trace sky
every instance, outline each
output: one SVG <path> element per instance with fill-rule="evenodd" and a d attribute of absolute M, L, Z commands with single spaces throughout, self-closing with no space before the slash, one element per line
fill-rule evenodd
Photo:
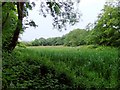
<path fill-rule="evenodd" d="M 79 28 L 81 29 L 85 29 L 87 24 L 90 23 L 94 23 L 97 19 L 98 14 L 99 14 L 104 7 L 104 5 L 106 1 L 107 0 L 80 0 L 80 5 L 79 3 L 78 7 L 82 15 L 80 19 L 80 22 L 73 26 L 68 26 L 67 30 L 62 30 L 61 32 L 56 29 L 53 29 L 52 22 L 53 22 L 51 17 L 49 14 L 45 19 L 43 16 L 39 15 L 39 4 L 38 0 L 35 1 L 35 0 L 34 1 L 36 2 L 36 7 L 33 8 L 33 10 L 29 11 L 29 15 L 28 18 L 33 20 L 33 21 L 39 26 L 35 28 L 33 27 L 27 28 L 23 33 L 22 35 L 21 33 L 19 40 L 22 41 L 30 41 L 43 37 L 43 38 L 58 37 L 62 36 L 70 32 L 71 30 Z"/>

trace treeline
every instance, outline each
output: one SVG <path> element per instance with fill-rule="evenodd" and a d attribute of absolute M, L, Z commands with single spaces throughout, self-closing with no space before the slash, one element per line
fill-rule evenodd
<path fill-rule="evenodd" d="M 71 46 L 76 46 L 88 44 L 87 37 L 89 33 L 90 32 L 82 29 L 76 29 L 67 34 L 61 37 L 47 38 L 48 39 L 43 38 L 35 39 L 34 41 L 28 42 L 21 42 L 28 46 L 56 46 L 60 45 Z"/>
<path fill-rule="evenodd" d="M 57 37 L 53 38 L 47 38 L 49 39 L 42 38 L 36 39 L 30 43 L 34 46 L 52 46 L 63 45 L 64 43 L 64 37 Z"/>
<path fill-rule="evenodd" d="M 93 24 L 88 24 L 88 25 L 86 29 L 87 30 L 81 29 L 76 29 L 65 35 L 61 37 L 50 38 L 46 39 L 42 38 L 36 39 L 33 41 L 28 43 L 30 44 L 27 45 L 38 46 L 48 46 L 46 45 L 53 46 L 61 45 L 70 46 L 75 46 L 84 45 L 95 44 L 107 46 L 114 46 L 116 47 L 120 46 L 120 15 L 119 11 L 120 11 L 119 5 L 115 4 L 116 5 L 112 4 L 108 5 L 110 4 L 106 5 L 105 4 L 104 10 L 103 8 L 102 13 L 99 14 L 98 17 L 97 21 Z"/>

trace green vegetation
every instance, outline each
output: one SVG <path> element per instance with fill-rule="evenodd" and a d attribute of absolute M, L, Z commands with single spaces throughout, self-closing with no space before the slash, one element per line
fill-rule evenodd
<path fill-rule="evenodd" d="M 120 13 L 119 10 L 120 12 L 120 7 L 115 5 L 105 5 L 103 12 L 105 13 L 101 13 L 98 17 L 98 19 L 93 30 L 92 31 L 91 38 L 94 38 L 92 39 L 93 43 L 96 43 L 100 45 L 112 46 L 116 46 L 116 47 L 120 46 L 120 16 L 119 18 Z"/>
<path fill-rule="evenodd" d="M 27 47 L 26 49 L 22 48 L 17 48 L 11 53 L 13 54 L 5 53 L 3 55 L 3 88 L 18 88 L 18 87 L 22 88 L 22 87 L 30 89 L 35 88 L 59 88 L 64 89 L 69 87 L 70 88 L 114 88 L 118 87 L 118 50 L 115 48 L 97 46 L 93 46 L 92 45 L 88 46 L 82 46 L 74 48 L 74 47 L 47 47 Z"/>
<path fill-rule="evenodd" d="M 61 37 L 57 37 L 45 39 L 43 38 L 35 39 L 34 41 L 28 42 L 28 45 L 27 42 L 21 42 L 24 44 L 28 46 L 57 46 L 61 45 L 68 46 L 77 46 L 89 44 L 87 42 L 87 36 L 89 35 L 89 31 L 87 31 L 83 29 L 76 29 L 72 31 L 65 35 Z"/>
<path fill-rule="evenodd" d="M 86 29 L 76 29 L 65 35 L 61 37 L 50 38 L 46 39 L 42 38 L 36 39 L 31 42 L 18 42 L 19 35 L 23 32 L 28 25 L 36 27 L 37 26 L 34 21 L 26 19 L 23 26 L 23 18 L 28 17 L 28 9 L 32 10 L 32 7 L 36 5 L 34 2 L 30 3 L 31 2 L 2 2 L 2 5 L 0 7 L 2 7 L 2 33 L 3 31 L 2 38 L 2 67 L 2 89 L 19 88 L 33 89 L 37 88 L 41 89 L 43 88 L 58 89 L 66 89 L 70 88 L 74 89 L 74 88 L 78 89 L 85 88 L 120 88 L 120 65 L 120 19 L 119 15 L 120 8 L 117 1 L 114 3 L 107 3 L 104 8 L 102 13 L 98 16 L 98 20 L 91 26 L 89 23 Z M 74 25 L 79 19 L 80 15 L 79 11 L 74 10 L 74 3 L 70 2 L 61 2 L 55 3 L 57 2 L 45 2 L 41 3 L 41 7 L 40 10 L 44 17 L 46 17 L 45 12 L 49 13 L 53 18 L 53 26 L 59 30 L 66 27 L 67 23 Z"/>

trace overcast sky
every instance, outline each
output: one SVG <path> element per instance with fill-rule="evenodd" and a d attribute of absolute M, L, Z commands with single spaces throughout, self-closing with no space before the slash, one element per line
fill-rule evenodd
<path fill-rule="evenodd" d="M 104 7 L 105 1 L 107 0 L 80 0 L 80 3 L 78 7 L 79 7 L 80 11 L 82 14 L 81 18 L 79 23 L 74 26 L 70 27 L 69 25 L 68 28 L 66 31 L 64 30 L 61 32 L 57 31 L 59 30 L 53 29 L 52 22 L 52 18 L 49 16 L 47 16 L 47 18 L 42 17 L 44 16 L 39 15 L 39 4 L 38 0 L 36 0 L 37 3 L 35 9 L 34 7 L 32 11 L 29 11 L 29 19 L 31 19 L 35 21 L 35 23 L 39 26 L 36 28 L 31 27 L 26 29 L 22 35 L 20 35 L 20 40 L 25 41 L 31 41 L 35 39 L 36 38 L 44 37 L 42 38 L 56 37 L 64 35 L 67 33 L 68 33 L 72 30 L 78 28 L 84 29 L 88 23 L 95 23 L 93 22 L 97 20 L 98 13 L 99 14 Z"/>

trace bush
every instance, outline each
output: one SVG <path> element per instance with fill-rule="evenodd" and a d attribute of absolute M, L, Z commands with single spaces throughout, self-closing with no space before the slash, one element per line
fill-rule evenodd
<path fill-rule="evenodd" d="M 57 71 L 51 62 L 50 63 L 48 58 L 40 57 L 39 58 L 39 59 L 35 57 L 31 58 L 28 57 L 30 56 L 24 56 L 20 50 L 16 52 L 11 53 L 13 54 L 5 53 L 4 51 L 3 56 L 3 78 L 2 82 L 3 86 L 2 85 L 3 89 L 14 88 L 25 88 L 29 89 L 40 88 L 61 88 L 72 87 L 72 83 L 74 83 L 70 80 L 73 80 L 67 77 L 66 73 Z M 22 54 L 23 56 L 21 56 Z M 44 61 L 45 59 L 45 63 Z"/>

